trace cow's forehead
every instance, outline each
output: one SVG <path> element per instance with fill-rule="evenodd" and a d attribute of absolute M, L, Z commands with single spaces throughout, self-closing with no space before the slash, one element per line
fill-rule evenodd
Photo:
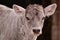
<path fill-rule="evenodd" d="M 27 11 L 39 10 L 37 11 L 42 12 L 43 12 L 43 6 L 41 5 L 34 4 L 30 4 L 29 6 L 28 4 Z"/>
<path fill-rule="evenodd" d="M 34 13 L 32 12 L 36 13 L 34 12 L 43 13 L 40 15 L 44 15 L 43 7 L 44 6 L 35 4 L 32 4 L 28 5 L 28 6 L 26 11 L 30 13 L 30 12 Z"/>
<path fill-rule="evenodd" d="M 38 8 L 42 9 L 44 7 L 41 5 L 35 4 L 31 4 L 27 6 L 30 8 Z"/>

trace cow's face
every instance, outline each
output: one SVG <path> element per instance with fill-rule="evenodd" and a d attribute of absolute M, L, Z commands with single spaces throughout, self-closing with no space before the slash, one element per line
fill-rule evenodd
<path fill-rule="evenodd" d="M 26 10 L 26 16 L 25 14 L 27 21 L 28 27 L 31 28 L 34 34 L 41 34 L 42 32 L 41 33 L 43 26 L 45 16 L 43 11 L 43 7 L 35 4 L 36 5 L 29 5 Z"/>
<path fill-rule="evenodd" d="M 35 5 L 30 5 L 27 7 L 25 16 L 26 18 L 28 27 L 32 29 L 31 30 L 33 34 L 38 35 L 42 33 L 42 30 L 44 22 L 45 17 L 48 16 L 52 15 L 55 11 L 56 7 L 56 4 L 53 4 L 45 8 L 42 7 L 42 6 L 34 4 Z"/>

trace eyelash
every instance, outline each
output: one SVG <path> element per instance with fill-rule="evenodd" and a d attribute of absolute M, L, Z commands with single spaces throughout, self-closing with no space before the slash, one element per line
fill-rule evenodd
<path fill-rule="evenodd" d="M 44 17 L 41 19 L 44 20 L 46 18 Z"/>

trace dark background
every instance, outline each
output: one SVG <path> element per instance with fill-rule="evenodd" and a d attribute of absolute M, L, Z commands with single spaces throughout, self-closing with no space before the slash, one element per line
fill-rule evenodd
<path fill-rule="evenodd" d="M 42 7 L 45 7 L 51 4 L 51 0 L 0 0 L 0 4 L 6 5 L 7 6 L 11 8 L 12 8 L 12 5 L 15 4 L 16 4 L 25 8 L 30 4 L 39 4 L 44 6 Z M 43 29 L 43 31 L 42 35 L 41 35 L 36 39 L 39 40 L 51 40 L 51 27 L 52 23 L 51 19 L 52 21 L 52 16 L 51 16 L 48 18 L 46 17 Z"/>
<path fill-rule="evenodd" d="M 12 7 L 13 4 L 16 4 L 21 6 L 25 8 L 26 8 L 27 5 L 32 4 L 39 4 L 44 5 L 44 7 L 50 4 L 51 4 L 51 0 L 0 0 L 0 4 L 7 5 L 7 6 Z"/>

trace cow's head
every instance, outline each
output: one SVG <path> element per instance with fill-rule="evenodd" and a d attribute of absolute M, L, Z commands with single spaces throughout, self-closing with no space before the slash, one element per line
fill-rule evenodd
<path fill-rule="evenodd" d="M 45 17 L 47 16 L 47 17 L 52 15 L 52 13 L 53 15 L 57 6 L 55 3 L 51 5 L 50 5 L 45 8 L 44 8 L 40 5 L 35 4 L 31 5 L 30 5 L 27 7 L 25 16 L 26 18 L 28 27 L 32 29 L 32 33 L 36 35 L 38 35 L 42 33 L 42 30 L 44 22 Z"/>
<path fill-rule="evenodd" d="M 42 34 L 42 30 L 44 22 L 45 17 L 47 16 L 48 17 L 54 14 L 55 10 L 57 6 L 55 3 L 51 5 L 50 5 L 45 8 L 44 8 L 40 5 L 35 4 L 33 5 L 29 5 L 26 9 L 26 10 L 23 8 L 17 5 L 13 5 L 13 8 L 17 14 L 23 13 L 21 14 L 25 13 L 26 23 L 27 23 L 27 27 L 31 29 L 31 33 L 37 35 Z"/>

